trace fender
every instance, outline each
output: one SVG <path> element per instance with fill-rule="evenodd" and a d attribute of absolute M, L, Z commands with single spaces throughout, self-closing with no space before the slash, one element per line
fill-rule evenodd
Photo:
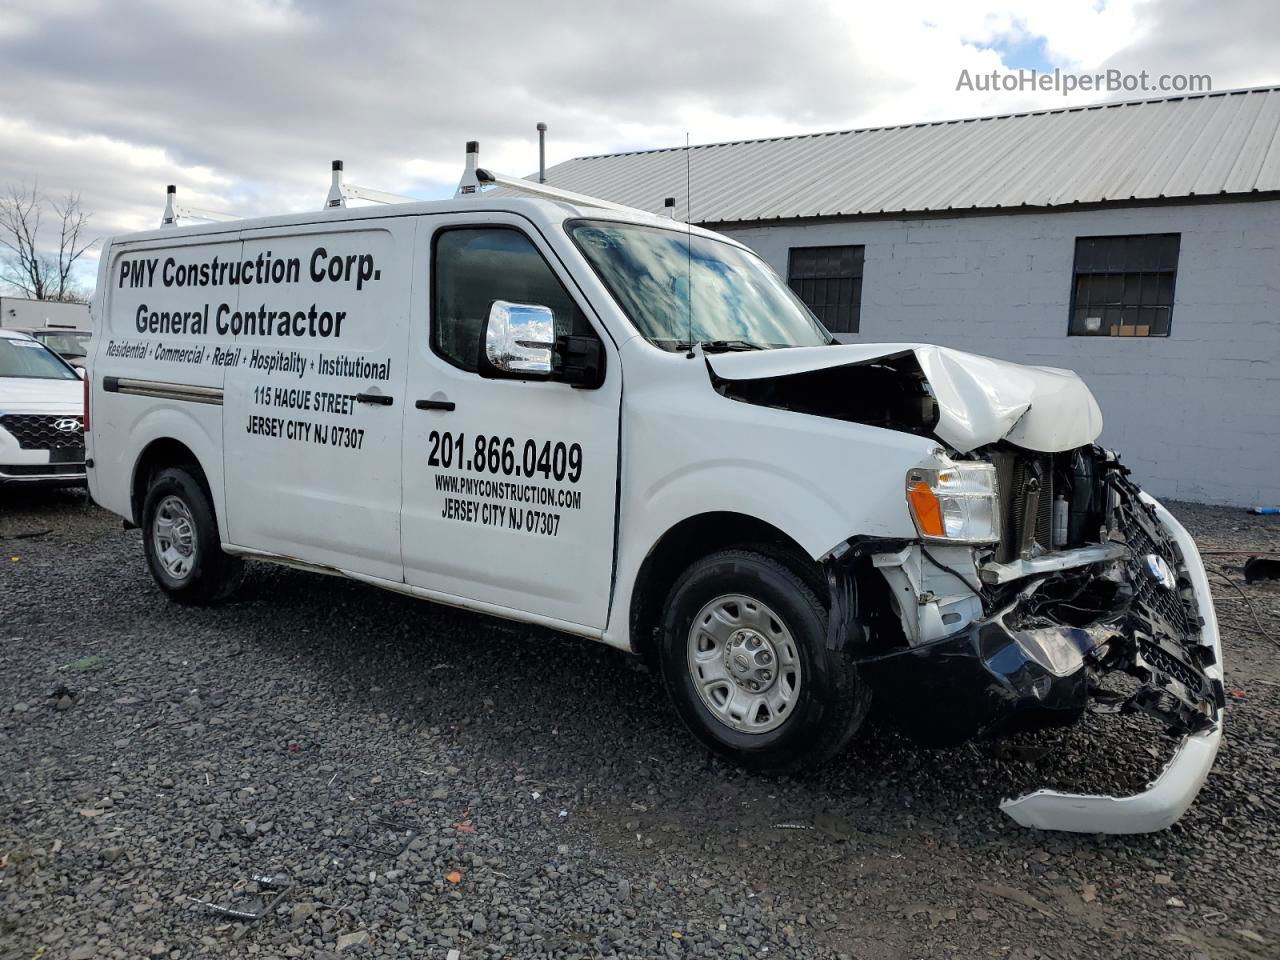
<path fill-rule="evenodd" d="M 650 492 L 642 507 L 624 507 L 619 534 L 617 582 L 608 625 L 603 637 L 606 643 L 636 653 L 635 638 L 630 637 L 630 616 L 634 594 L 645 561 L 673 530 L 687 521 L 713 513 L 736 515 L 777 531 L 796 544 L 817 563 L 846 547 L 849 540 L 865 537 L 877 540 L 915 535 L 904 501 L 874 504 L 856 510 L 789 465 L 723 458 L 668 475 Z M 868 534 L 850 527 L 860 522 L 876 527 Z"/>
<path fill-rule="evenodd" d="M 907 472 L 933 456 L 936 440 L 872 426 L 737 402 L 715 392 L 704 363 L 632 341 L 621 350 L 623 363 L 633 368 L 623 400 L 623 453 L 615 595 L 604 640 L 632 650 L 628 619 L 635 584 L 645 559 L 668 532 L 688 519 L 711 513 L 739 514 L 779 530 L 816 562 L 852 537 L 913 538 L 916 534 L 903 491 Z"/>
<path fill-rule="evenodd" d="M 114 453 L 117 463 L 110 471 L 100 471 L 100 476 L 125 476 L 129 478 L 128 487 L 121 491 L 104 491 L 104 504 L 115 512 L 128 516 L 132 510 L 130 497 L 140 463 L 148 447 L 157 440 L 171 439 L 183 444 L 193 453 L 204 472 L 214 504 L 220 539 L 227 542 L 227 530 L 221 452 L 221 407 L 210 405 L 176 405 L 150 408 L 132 424 L 125 443 L 121 444 Z M 127 465 L 121 462 L 127 457 L 130 461 Z"/>
<path fill-rule="evenodd" d="M 833 489 L 804 472 L 802 463 L 723 457 L 688 466 L 667 475 L 645 493 L 641 516 L 647 529 L 659 525 L 664 533 L 688 518 L 711 511 L 748 515 L 781 531 L 798 543 L 815 561 L 857 532 L 882 536 L 905 535 L 912 529 L 904 498 L 899 496 L 894 504 L 876 504 L 870 509 L 858 507 L 859 518 L 875 530 L 857 531 L 847 529 L 852 521 L 851 504 Z M 899 529 L 892 520 L 899 511 L 906 526 Z M 630 518 L 624 516 L 624 528 Z"/>

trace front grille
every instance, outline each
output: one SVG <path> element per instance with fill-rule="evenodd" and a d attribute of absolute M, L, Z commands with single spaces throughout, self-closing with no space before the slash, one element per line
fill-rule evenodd
<path fill-rule="evenodd" d="M 1008 451 L 998 451 L 990 457 L 996 466 L 1001 515 L 1001 539 L 998 552 L 1000 562 L 1010 562 L 1018 557 L 1027 495 L 1026 484 L 1034 462 L 1039 462 L 1042 472 L 1035 525 L 1035 540 L 1047 551 L 1051 546 L 1051 525 L 1053 498 L 1052 459 L 1049 455 L 1036 457 Z"/>
<path fill-rule="evenodd" d="M 1137 585 L 1135 601 L 1163 619 L 1175 637 L 1182 638 L 1195 635 L 1196 629 L 1191 620 L 1186 605 L 1179 596 L 1154 583 L 1143 571 L 1134 578 Z"/>
<path fill-rule="evenodd" d="M 1179 682 L 1190 691 L 1195 692 L 1201 689 L 1203 682 L 1203 674 L 1155 642 L 1144 638 L 1139 640 L 1138 645 L 1141 657 L 1159 672 Z"/>
<path fill-rule="evenodd" d="M 1194 622 L 1188 605 L 1176 590 L 1170 591 L 1152 579 L 1144 567 L 1145 557 L 1152 554 L 1162 557 L 1174 570 L 1178 567 L 1177 558 L 1169 547 L 1156 541 L 1137 517 L 1128 516 L 1123 524 L 1123 531 L 1130 550 L 1130 577 L 1135 589 L 1135 602 L 1153 617 L 1164 621 L 1164 626 L 1171 635 L 1181 640 L 1198 632 L 1198 624 Z"/>
<path fill-rule="evenodd" d="M 41 450 L 84 449 L 84 439 L 81 418 L 76 416 L 10 414 L 0 417 L 0 426 L 16 438 L 21 449 Z M 59 429 L 58 423 L 65 427 L 73 423 L 70 429 Z"/>

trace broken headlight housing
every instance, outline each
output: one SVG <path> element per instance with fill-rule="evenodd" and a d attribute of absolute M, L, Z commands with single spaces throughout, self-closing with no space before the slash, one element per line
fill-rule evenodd
<path fill-rule="evenodd" d="M 963 461 L 936 468 L 914 468 L 908 472 L 906 480 L 906 495 L 917 530 L 923 539 L 940 542 L 981 544 L 998 542 L 1000 538 L 1000 514 L 995 466 L 987 462 Z"/>

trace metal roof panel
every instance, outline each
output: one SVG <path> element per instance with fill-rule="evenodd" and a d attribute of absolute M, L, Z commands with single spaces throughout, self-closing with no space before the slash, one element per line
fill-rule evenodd
<path fill-rule="evenodd" d="M 664 197 L 675 197 L 678 211 L 688 210 L 687 184 L 692 180 L 694 221 L 716 223 L 824 216 L 1042 206 L 1280 190 L 1280 86 L 1053 109 L 987 117 L 801 135 L 576 158 L 547 169 L 547 184 L 661 213 Z"/>

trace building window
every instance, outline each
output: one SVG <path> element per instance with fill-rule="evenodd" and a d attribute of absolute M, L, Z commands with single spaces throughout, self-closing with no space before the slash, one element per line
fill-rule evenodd
<path fill-rule="evenodd" d="M 788 284 L 828 330 L 834 333 L 857 333 L 859 328 L 865 246 L 861 245 L 792 248 L 789 255 Z"/>
<path fill-rule="evenodd" d="M 1076 242 L 1069 336 L 1169 336 L 1180 241 L 1179 233 L 1123 236 L 1079 237 Z"/>

